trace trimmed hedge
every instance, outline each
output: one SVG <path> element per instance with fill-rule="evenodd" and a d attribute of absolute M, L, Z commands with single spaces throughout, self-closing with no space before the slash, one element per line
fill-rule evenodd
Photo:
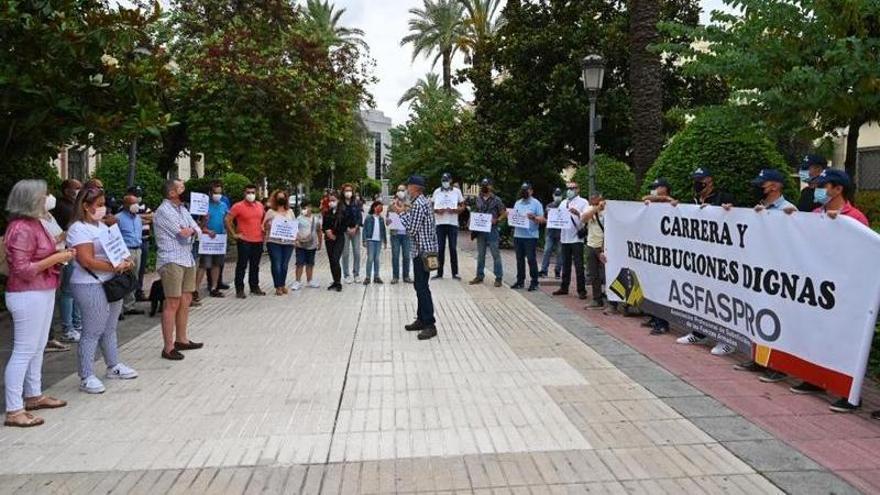
<path fill-rule="evenodd" d="M 94 176 L 102 181 L 109 196 L 115 196 L 120 202 L 127 189 L 128 165 L 128 157 L 120 153 L 107 153 L 102 155 L 101 162 L 95 172 Z M 162 189 L 164 180 L 153 165 L 140 159 L 137 165 L 135 177 L 135 184 L 141 187 L 144 192 L 143 198 L 146 205 L 154 210 L 162 202 Z"/>
<path fill-rule="evenodd" d="M 667 179 L 672 187 L 672 196 L 683 201 L 690 201 L 693 195 L 693 185 L 691 175 L 698 167 L 707 167 L 713 174 L 716 187 L 733 195 L 737 206 L 752 207 L 755 203 L 750 184 L 762 168 L 775 168 L 789 176 L 784 195 L 792 202 L 798 198 L 797 181 L 791 177 L 793 171 L 759 125 L 750 120 L 746 113 L 730 107 L 712 107 L 704 110 L 682 131 L 676 134 L 647 173 L 641 189 L 646 194 L 654 180 L 659 177 Z"/>
<path fill-rule="evenodd" d="M 602 154 L 596 156 L 596 189 L 602 193 L 605 199 L 620 200 L 632 200 L 636 198 L 637 190 L 635 176 L 627 164 Z M 583 197 L 588 196 L 589 171 L 587 166 L 580 166 L 575 173 L 573 179 L 578 185 Z"/>

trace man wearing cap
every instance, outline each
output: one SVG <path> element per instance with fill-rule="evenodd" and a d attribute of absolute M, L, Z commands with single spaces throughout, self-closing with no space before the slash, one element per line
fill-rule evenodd
<path fill-rule="evenodd" d="M 432 209 L 424 194 L 425 188 L 425 179 L 420 176 L 411 176 L 407 182 L 407 189 L 412 202 L 408 209 L 396 204 L 392 205 L 392 211 L 400 215 L 401 222 L 405 227 L 410 238 L 411 249 L 410 254 L 413 262 L 414 286 L 417 298 L 417 313 L 416 320 L 411 324 L 405 327 L 407 331 L 419 331 L 418 340 L 429 340 L 437 335 L 432 296 L 429 285 L 430 281 L 430 273 L 426 268 L 423 260 L 423 256 L 430 253 L 437 253 L 438 249 L 436 225 Z"/>
<path fill-rule="evenodd" d="M 540 202 L 533 197 L 533 189 L 531 184 L 527 182 L 521 185 L 520 198 L 514 205 L 514 210 L 520 215 L 528 218 L 529 222 L 528 228 L 516 227 L 514 233 L 514 242 L 517 266 L 516 283 L 510 288 L 515 289 L 524 289 L 525 277 L 525 265 L 528 260 L 529 272 L 531 280 L 528 291 L 536 291 L 539 286 L 539 274 L 536 255 L 537 244 L 539 236 L 539 225 L 545 223 L 544 210 Z"/>
<path fill-rule="evenodd" d="M 561 270 L 560 235 L 561 231 L 558 229 L 546 229 L 545 234 L 545 242 L 541 267 L 540 276 L 547 277 L 548 273 L 551 257 L 555 256 L 555 268 L 554 273 L 557 280 L 561 275 Z M 553 202 L 547 205 L 547 209 L 558 209 L 563 199 L 562 189 L 556 188 L 553 193 Z"/>
<path fill-rule="evenodd" d="M 649 194 L 643 197 L 642 200 L 647 204 L 652 202 L 661 203 L 665 203 L 674 201 L 674 199 L 671 195 L 671 186 L 665 178 L 657 178 L 651 183 Z"/>
<path fill-rule="evenodd" d="M 801 190 L 797 205 L 798 210 L 804 212 L 811 212 L 823 205 L 815 200 L 816 186 L 813 180 L 821 174 L 827 167 L 827 161 L 822 155 L 809 154 L 804 157 L 799 174 L 800 181 L 807 185 Z"/>
<path fill-rule="evenodd" d="M 587 299 L 586 288 L 586 282 L 584 270 L 584 241 L 577 235 L 582 226 L 581 217 L 588 209 L 589 203 L 579 195 L 579 187 L 575 181 L 567 184 L 566 199 L 560 204 L 559 208 L 568 211 L 570 215 L 570 224 L 560 232 L 561 253 L 563 262 L 561 285 L 559 289 L 555 291 L 552 295 L 568 295 L 571 280 L 573 262 L 575 268 L 576 282 L 579 298 L 583 300 Z"/>
<path fill-rule="evenodd" d="M 139 267 L 142 259 L 142 234 L 143 224 L 139 212 L 138 199 L 140 195 L 140 188 L 132 187 L 127 190 L 123 200 L 123 204 L 117 218 L 117 223 L 125 243 L 130 253 L 133 266 Z M 127 315 L 143 315 L 144 311 L 135 307 L 136 299 L 134 290 L 124 296 L 122 319 Z"/>
<path fill-rule="evenodd" d="M 474 232 L 477 242 L 478 249 L 477 258 L 477 273 L 475 278 L 469 282 L 473 285 L 481 284 L 485 276 L 485 264 L 487 247 L 491 252 L 494 264 L 495 287 L 502 287 L 503 267 L 499 246 L 500 236 L 498 228 L 498 222 L 505 217 L 506 210 L 501 200 L 494 194 L 492 180 L 485 177 L 481 182 L 481 189 L 472 213 L 490 214 L 492 218 L 492 224 L 490 232 Z"/>
<path fill-rule="evenodd" d="M 434 191 L 432 197 L 439 247 L 438 256 L 439 268 L 434 278 L 443 278 L 444 273 L 446 245 L 448 241 L 452 279 L 459 279 L 458 270 L 457 244 L 459 229 L 459 214 L 462 210 L 464 205 L 464 198 L 461 190 L 452 184 L 452 175 L 447 172 L 441 176 L 441 186 Z M 444 207 L 455 204 L 454 208 Z"/>

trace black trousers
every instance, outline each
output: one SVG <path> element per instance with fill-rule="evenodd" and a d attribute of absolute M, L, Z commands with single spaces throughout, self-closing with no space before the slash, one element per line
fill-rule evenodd
<path fill-rule="evenodd" d="M 434 325 L 435 321 L 433 300 L 429 285 L 430 273 L 425 268 L 422 260 L 418 258 L 413 258 L 414 287 L 417 297 L 417 319 L 423 323 L 429 325 Z"/>
<path fill-rule="evenodd" d="M 244 290 L 244 278 L 245 272 L 248 272 L 249 286 L 251 290 L 259 289 L 259 266 L 263 248 L 263 243 L 250 242 L 239 240 L 237 243 L 237 261 L 235 271 L 235 287 L 238 292 Z"/>
<path fill-rule="evenodd" d="M 592 299 L 597 302 L 601 302 L 605 299 L 602 288 L 605 281 L 605 266 L 598 257 L 602 250 L 586 246 L 586 255 L 587 269 L 590 276 L 592 295 Z"/>
<path fill-rule="evenodd" d="M 459 230 L 458 226 L 454 225 L 437 225 L 436 230 L 438 242 L 438 259 L 439 267 L 437 271 L 437 275 L 442 277 L 444 272 L 446 243 L 448 241 L 450 256 L 451 274 L 454 276 L 458 275 L 457 243 Z"/>
<path fill-rule="evenodd" d="M 331 240 L 325 237 L 325 245 L 328 255 L 329 262 L 333 283 L 337 285 L 341 284 L 342 271 L 340 262 L 345 246 L 344 238 L 342 239 Z"/>
<path fill-rule="evenodd" d="M 526 277 L 526 262 L 528 263 L 529 273 L 532 285 L 537 285 L 539 280 L 539 274 L 536 251 L 538 239 L 524 238 L 514 238 L 514 242 L 517 268 L 516 279 L 516 284 L 524 284 Z"/>
<path fill-rule="evenodd" d="M 561 244 L 561 249 L 563 264 L 561 284 L 560 289 L 568 292 L 571 281 L 572 269 L 572 264 L 574 264 L 578 294 L 586 294 L 586 285 L 584 269 L 584 248 L 585 246 L 583 242 L 578 242 L 569 244 Z"/>

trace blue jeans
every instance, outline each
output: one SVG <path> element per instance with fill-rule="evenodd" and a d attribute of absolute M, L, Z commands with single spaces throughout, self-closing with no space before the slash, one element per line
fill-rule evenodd
<path fill-rule="evenodd" d="M 561 257 L 561 246 L 559 240 L 551 235 L 547 235 L 545 238 L 545 244 L 543 252 L 543 257 L 540 271 L 544 273 L 548 273 L 548 271 L 551 259 L 555 253 L 555 267 L 554 272 L 556 276 L 560 275 L 562 262 Z"/>
<path fill-rule="evenodd" d="M 361 249 L 361 243 L 360 228 L 355 235 L 351 235 L 346 231 L 343 238 L 344 248 L 342 255 L 342 268 L 344 276 L 347 278 L 352 274 L 356 278 L 360 275 Z M 352 261 L 351 265 L 348 263 L 351 255 Z"/>
<path fill-rule="evenodd" d="M 267 248 L 270 259 L 271 267 L 271 272 L 273 279 L 275 289 L 285 287 L 289 264 L 293 252 L 294 246 L 269 242 L 267 242 Z"/>
<path fill-rule="evenodd" d="M 391 234 L 392 265 L 393 279 L 400 279 L 401 269 L 402 266 L 403 279 L 408 279 L 410 274 L 410 239 L 408 235 Z"/>
<path fill-rule="evenodd" d="M 497 228 L 493 227 L 491 232 L 487 233 L 477 233 L 478 252 L 477 261 L 477 278 L 481 280 L 485 277 L 485 264 L 487 247 L 491 252 L 494 263 L 494 273 L 496 280 L 502 280 L 503 276 L 503 267 L 499 247 L 499 240 L 500 236 Z"/>
<path fill-rule="evenodd" d="M 514 242 L 517 268 L 516 277 L 517 284 L 524 284 L 526 276 L 525 270 L 527 261 L 531 280 L 531 284 L 537 286 L 539 281 L 538 269 L 536 255 L 536 251 L 538 239 L 530 238 L 514 238 Z"/>
<path fill-rule="evenodd" d="M 367 255 L 365 271 L 365 277 L 369 278 L 371 275 L 371 269 L 373 278 L 379 278 L 380 270 L 380 257 L 382 249 L 382 241 L 377 241 L 367 240 Z"/>
<path fill-rule="evenodd" d="M 435 324 L 434 307 L 429 284 L 430 273 L 425 269 L 421 259 L 413 258 L 414 287 L 417 297 L 417 320 L 427 325 L 431 325 Z"/>
<path fill-rule="evenodd" d="M 458 275 L 457 243 L 459 228 L 457 225 L 437 225 L 436 230 L 438 242 L 438 259 L 439 267 L 437 271 L 437 276 L 442 277 L 444 273 L 446 244 L 448 240 L 451 269 L 451 273 L 454 277 Z"/>
<path fill-rule="evenodd" d="M 82 318 L 79 308 L 75 302 L 72 294 L 70 281 L 74 267 L 72 262 L 62 268 L 62 281 L 60 290 L 61 294 L 59 303 L 61 315 L 61 322 L 63 331 L 66 332 L 73 330 L 82 331 Z"/>

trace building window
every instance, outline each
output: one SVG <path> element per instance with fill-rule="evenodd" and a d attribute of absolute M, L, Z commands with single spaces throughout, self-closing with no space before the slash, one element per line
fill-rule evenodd
<path fill-rule="evenodd" d="M 85 182 L 88 178 L 87 148 L 67 148 L 67 164 L 68 178 Z"/>
<path fill-rule="evenodd" d="M 858 150 L 857 165 L 858 163 L 858 185 L 860 190 L 880 190 L 880 147 L 874 147 L 872 148 L 863 148 Z"/>

